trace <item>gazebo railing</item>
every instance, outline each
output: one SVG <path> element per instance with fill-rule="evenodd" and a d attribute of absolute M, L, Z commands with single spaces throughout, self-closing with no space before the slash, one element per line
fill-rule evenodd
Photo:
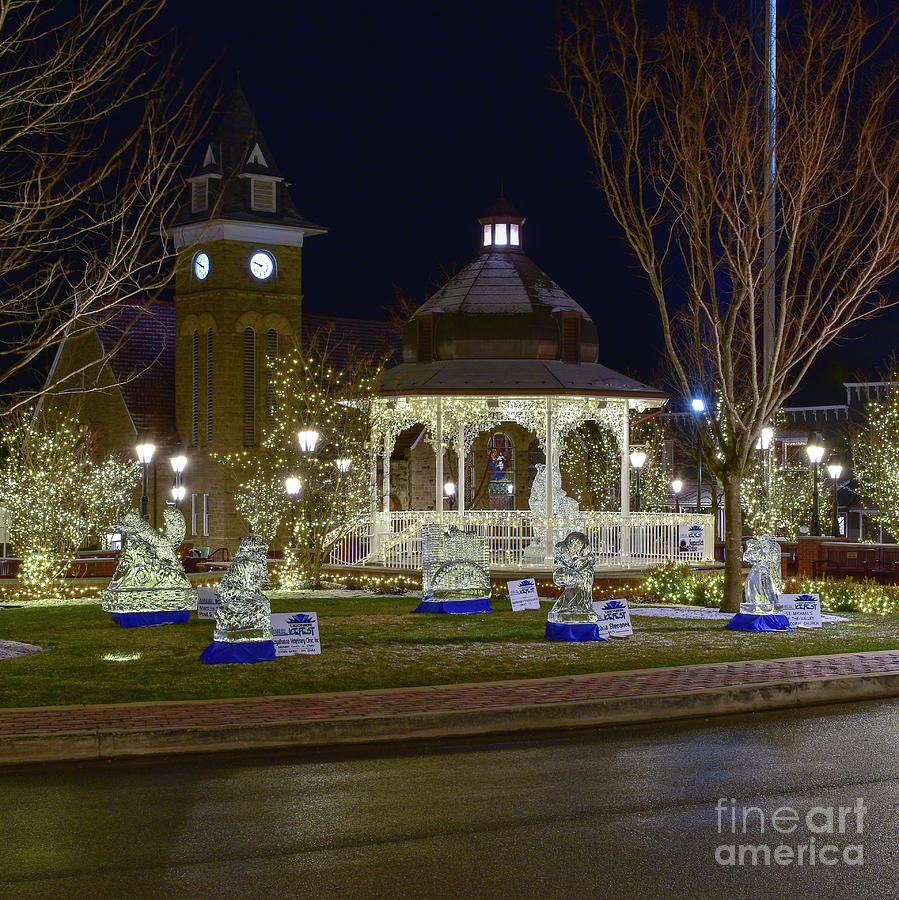
<path fill-rule="evenodd" d="M 587 535 L 596 554 L 598 567 L 617 568 L 644 568 L 672 561 L 695 564 L 713 561 L 713 516 L 690 513 L 626 513 L 589 511 L 572 519 L 553 518 L 553 540 L 558 541 L 571 531 L 582 531 Z M 435 511 L 393 511 L 379 514 L 374 523 L 367 522 L 348 535 L 331 553 L 330 562 L 335 565 L 356 565 L 375 564 L 396 569 L 417 569 L 421 567 L 421 529 L 424 524 L 439 521 Z M 542 568 L 549 565 L 545 548 L 546 518 L 532 515 L 529 511 L 467 510 L 462 514 L 445 510 L 440 519 L 446 527 L 453 525 L 474 531 L 487 540 L 491 555 L 491 564 L 498 568 Z M 683 549 L 683 527 L 700 526 L 705 537 L 701 549 Z"/>

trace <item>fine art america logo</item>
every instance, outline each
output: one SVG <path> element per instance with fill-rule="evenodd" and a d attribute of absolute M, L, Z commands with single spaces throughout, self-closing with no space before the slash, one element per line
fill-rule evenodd
<path fill-rule="evenodd" d="M 856 798 L 853 805 L 813 806 L 805 810 L 783 805 L 770 812 L 760 807 L 741 804 L 734 799 L 720 798 L 715 806 L 718 834 L 733 838 L 734 843 L 721 843 L 714 850 L 714 861 L 722 866 L 833 866 L 837 865 L 860 866 L 864 864 L 864 853 L 861 838 L 864 828 L 864 816 L 868 809 L 862 798 Z"/>

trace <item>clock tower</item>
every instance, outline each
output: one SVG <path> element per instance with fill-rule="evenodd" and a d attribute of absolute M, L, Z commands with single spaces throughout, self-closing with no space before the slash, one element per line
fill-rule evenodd
<path fill-rule="evenodd" d="M 199 147 L 198 167 L 188 179 L 188 197 L 169 228 L 177 251 L 175 282 L 175 420 L 189 462 L 184 474 L 187 539 L 199 546 L 228 546 L 233 552 L 247 525 L 233 510 L 233 484 L 228 484 L 220 467 L 210 459 L 210 452 L 231 452 L 257 446 L 266 417 L 273 413 L 268 387 L 266 361 L 299 341 L 302 297 L 302 250 L 305 237 L 327 231 L 299 214 L 288 191 L 288 183 L 280 171 L 242 91 L 237 84 L 212 135 Z"/>

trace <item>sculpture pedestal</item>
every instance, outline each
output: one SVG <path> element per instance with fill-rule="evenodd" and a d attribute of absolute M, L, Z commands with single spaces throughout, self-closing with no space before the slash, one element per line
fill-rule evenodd
<path fill-rule="evenodd" d="M 275 646 L 273 640 L 264 640 L 262 641 L 237 641 L 231 642 L 215 641 L 208 646 L 201 655 L 200 660 L 206 664 L 229 663 L 251 663 L 276 660 Z"/>
<path fill-rule="evenodd" d="M 116 613 L 112 615 L 113 621 L 118 623 L 122 627 L 137 627 L 158 626 L 170 624 L 180 624 L 190 621 L 190 610 L 162 610 L 164 611 L 148 612 Z"/>
<path fill-rule="evenodd" d="M 413 613 L 435 613 L 458 614 L 491 613 L 490 597 L 453 600 L 441 600 L 433 598 L 423 600 Z"/>
<path fill-rule="evenodd" d="M 744 613 L 738 613 L 729 621 L 725 627 L 730 630 L 738 630 L 754 632 L 775 631 L 794 631 L 786 615 L 778 614 L 759 615 Z"/>
<path fill-rule="evenodd" d="M 555 641 L 606 641 L 609 639 L 600 635 L 598 624 L 594 623 L 572 624 L 546 622 L 545 637 Z"/>

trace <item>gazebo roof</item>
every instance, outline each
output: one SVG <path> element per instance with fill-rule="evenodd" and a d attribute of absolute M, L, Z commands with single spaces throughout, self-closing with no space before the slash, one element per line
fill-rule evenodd
<path fill-rule="evenodd" d="M 427 363 L 406 363 L 386 370 L 382 375 L 379 393 L 383 396 L 437 395 L 505 395 L 509 396 L 532 395 L 597 395 L 654 401 L 660 406 L 667 398 L 667 394 L 616 372 L 598 363 L 565 363 L 558 360 L 517 359 L 479 360 L 444 360 Z"/>

